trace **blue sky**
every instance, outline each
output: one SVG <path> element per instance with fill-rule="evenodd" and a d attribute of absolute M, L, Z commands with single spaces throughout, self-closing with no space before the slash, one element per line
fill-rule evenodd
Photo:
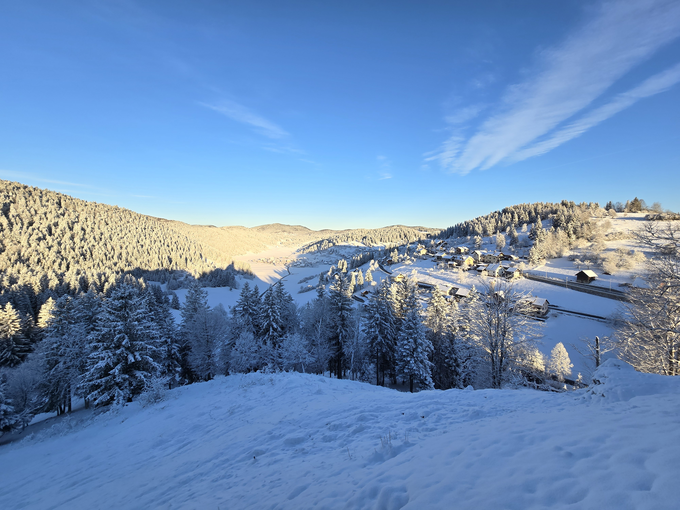
<path fill-rule="evenodd" d="M 0 30 L 0 177 L 64 192 L 83 199 L 118 205 L 146 214 L 200 224 L 253 226 L 273 222 L 300 224 L 313 228 L 375 227 L 398 224 L 444 227 L 515 203 L 541 201 L 624 201 L 635 196 L 680 211 L 680 1 L 644 0 L 623 2 L 531 1 L 430 2 L 88 1 L 3 2 Z"/>

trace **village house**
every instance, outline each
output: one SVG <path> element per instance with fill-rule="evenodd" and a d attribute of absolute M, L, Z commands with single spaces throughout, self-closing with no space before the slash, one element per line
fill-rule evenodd
<path fill-rule="evenodd" d="M 464 255 L 457 257 L 455 260 L 458 266 L 465 268 L 463 269 L 468 269 L 475 264 L 475 262 L 474 258 L 468 255 Z"/>
<path fill-rule="evenodd" d="M 549 303 L 547 299 L 537 297 L 525 298 L 522 302 L 527 304 L 532 313 L 541 316 L 547 316 L 549 309 Z"/>
<path fill-rule="evenodd" d="M 457 254 L 461 255 L 468 254 L 469 252 L 469 248 L 464 246 L 459 246 L 455 248 Z"/>
<path fill-rule="evenodd" d="M 487 272 L 487 276 L 496 277 L 503 276 L 504 274 L 504 268 L 499 264 L 492 264 L 488 265 L 486 270 Z"/>
<path fill-rule="evenodd" d="M 448 295 L 457 300 L 458 300 L 469 297 L 471 293 L 471 290 L 467 288 L 457 287 L 452 287 L 449 291 Z"/>
<path fill-rule="evenodd" d="M 477 263 L 478 262 L 482 262 L 482 256 L 486 253 L 479 250 L 474 250 L 471 255 Z"/>
<path fill-rule="evenodd" d="M 590 283 L 596 279 L 597 277 L 596 273 L 595 273 L 591 270 L 583 270 L 576 273 L 577 282 L 584 283 Z"/>
<path fill-rule="evenodd" d="M 513 267 L 508 267 L 510 268 L 506 268 L 504 274 L 506 278 L 512 280 L 512 279 L 516 279 L 521 277 L 521 271 L 519 268 Z"/>
<path fill-rule="evenodd" d="M 488 253 L 484 253 L 481 257 L 481 262 L 488 264 L 496 264 L 500 261 L 500 257 L 496 254 Z"/>

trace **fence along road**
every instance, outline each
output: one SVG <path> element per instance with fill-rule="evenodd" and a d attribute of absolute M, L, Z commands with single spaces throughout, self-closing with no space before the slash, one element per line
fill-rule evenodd
<path fill-rule="evenodd" d="M 559 279 L 560 278 L 547 277 L 529 273 L 524 273 L 523 276 L 530 280 L 532 280 L 563 287 L 573 290 L 620 301 L 629 301 L 628 293 L 617 290 L 604 288 L 600 286 Z"/>

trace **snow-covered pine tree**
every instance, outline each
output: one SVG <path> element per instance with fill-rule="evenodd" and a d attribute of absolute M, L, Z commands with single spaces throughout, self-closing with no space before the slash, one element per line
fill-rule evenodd
<path fill-rule="evenodd" d="M 365 282 L 369 283 L 373 282 L 373 278 L 372 273 L 370 267 L 366 270 L 365 277 Z"/>
<path fill-rule="evenodd" d="M 259 309 L 258 320 L 260 327 L 260 337 L 263 344 L 268 345 L 271 349 L 276 350 L 284 333 L 284 327 L 281 308 L 283 303 L 279 302 L 279 294 L 276 290 L 274 284 L 264 292 Z"/>
<path fill-rule="evenodd" d="M 385 374 L 393 372 L 394 368 L 397 330 L 396 321 L 391 303 L 391 293 L 390 286 L 387 280 L 383 280 L 372 295 L 364 309 L 364 332 L 370 353 L 369 355 L 376 367 L 376 385 L 385 385 Z"/>
<path fill-rule="evenodd" d="M 352 312 L 353 308 L 349 292 L 349 282 L 342 277 L 338 276 L 329 289 L 329 309 L 331 316 L 331 332 L 330 339 L 334 354 L 331 360 L 331 371 L 334 372 L 337 378 L 342 379 L 345 368 L 343 348 L 345 341 L 349 338 L 352 319 Z"/>
<path fill-rule="evenodd" d="M 47 300 L 40 308 L 39 315 L 38 313 L 37 327 L 43 330 L 49 326 L 52 319 L 53 314 L 53 310 L 55 306 L 55 301 L 51 296 Z"/>
<path fill-rule="evenodd" d="M 81 322 L 78 310 L 78 299 L 65 295 L 58 299 L 53 307 L 51 323 L 45 330 L 45 337 L 40 346 L 43 359 L 43 376 L 39 386 L 39 390 L 43 404 L 42 411 L 60 414 L 72 411 L 72 397 L 86 368 L 88 352 L 86 325 Z"/>
<path fill-rule="evenodd" d="M 15 412 L 14 408 L 10 399 L 6 395 L 6 380 L 3 374 L 0 374 L 0 435 L 11 431 L 19 424 L 19 419 Z"/>
<path fill-rule="evenodd" d="M 229 361 L 229 365 L 230 373 L 246 373 L 257 370 L 262 367 L 262 363 L 261 350 L 262 346 L 251 331 L 246 329 L 242 331 L 240 335 L 235 340 L 233 347 L 230 352 Z"/>
<path fill-rule="evenodd" d="M 188 288 L 184 303 L 181 309 L 182 324 L 188 324 L 192 321 L 194 316 L 201 311 L 209 310 L 207 299 L 208 295 L 208 292 L 201 288 L 200 283 L 195 279 Z"/>
<path fill-rule="evenodd" d="M 181 378 L 186 381 L 192 382 L 198 377 L 192 372 L 191 364 L 189 360 L 191 349 L 191 331 L 193 327 L 193 322 L 196 316 L 200 313 L 206 313 L 209 309 L 207 300 L 208 294 L 200 285 L 198 281 L 194 280 L 189 287 L 183 305 L 180 310 L 182 319 L 180 327 L 179 338 L 181 365 Z"/>
<path fill-rule="evenodd" d="M 435 286 L 427 307 L 425 325 L 427 329 L 427 335 L 433 347 L 432 356 L 432 377 L 435 389 L 447 389 L 459 386 L 460 378 L 460 363 L 455 344 L 456 339 L 453 325 L 452 310 L 457 310 L 457 304 L 448 302 L 439 288 Z"/>
<path fill-rule="evenodd" d="M 356 280 L 356 284 L 359 289 L 363 288 L 364 284 L 364 277 L 363 273 L 360 268 L 357 272 Z"/>
<path fill-rule="evenodd" d="M 280 280 L 273 285 L 275 298 L 279 305 L 281 321 L 281 325 L 282 335 L 292 334 L 298 330 L 298 322 L 297 307 L 293 298 L 285 289 L 281 280 Z"/>
<path fill-rule="evenodd" d="M 14 367 L 24 360 L 26 356 L 30 351 L 30 344 L 23 334 L 22 329 L 21 317 L 9 301 L 5 306 L 0 308 L 0 367 Z"/>
<path fill-rule="evenodd" d="M 556 376 L 559 381 L 564 381 L 565 377 L 571 375 L 573 365 L 570 360 L 567 350 L 560 341 L 551 351 L 551 354 L 547 366 L 547 371 L 551 374 Z"/>
<path fill-rule="evenodd" d="M 205 381 L 212 379 L 216 374 L 226 372 L 219 361 L 226 356 L 221 356 L 221 351 L 228 348 L 227 344 L 228 332 L 228 317 L 226 311 L 220 305 L 207 311 L 201 309 L 193 319 L 188 331 L 191 347 L 189 355 L 189 360 L 193 373 L 201 379 Z"/>
<path fill-rule="evenodd" d="M 243 285 L 238 299 L 232 311 L 236 319 L 239 326 L 239 330 L 248 329 L 254 333 L 258 333 L 258 317 L 260 305 L 261 305 L 258 287 L 251 288 L 247 280 Z"/>
<path fill-rule="evenodd" d="M 81 387 L 88 400 L 97 407 L 115 403 L 121 404 L 129 401 L 144 390 L 149 380 L 160 372 L 160 367 L 156 360 L 159 356 L 158 346 L 154 340 L 159 337 L 157 327 L 152 320 L 153 313 L 148 297 L 137 288 L 126 282 L 114 288 L 103 304 L 94 331 L 89 337 L 92 351 L 88 358 L 88 368 L 82 379 Z"/>
<path fill-rule="evenodd" d="M 155 286 L 151 286 L 151 297 L 153 298 L 150 303 L 152 311 L 153 322 L 155 323 L 157 334 L 157 338 L 151 339 L 157 344 L 158 350 L 158 357 L 159 371 L 158 376 L 164 379 L 170 388 L 179 384 L 181 380 L 182 364 L 181 347 L 179 337 L 179 332 L 166 297 L 160 292 L 160 288 Z"/>
<path fill-rule="evenodd" d="M 285 336 L 282 341 L 280 350 L 281 366 L 285 371 L 300 371 L 306 374 L 306 369 L 314 361 L 314 357 L 310 350 L 309 342 L 300 333 L 294 333 Z"/>
<path fill-rule="evenodd" d="M 176 293 L 172 292 L 172 297 L 170 303 L 170 308 L 171 308 L 175 310 L 180 310 L 180 304 L 179 299 Z"/>
<path fill-rule="evenodd" d="M 396 359 L 396 365 L 398 374 L 409 379 L 409 388 L 412 393 L 415 385 L 429 389 L 433 388 L 433 383 L 431 375 L 432 365 L 429 359 L 432 353 L 432 344 L 428 338 L 420 317 L 420 306 L 415 292 L 408 292 L 402 307 L 404 316 L 397 340 Z"/>

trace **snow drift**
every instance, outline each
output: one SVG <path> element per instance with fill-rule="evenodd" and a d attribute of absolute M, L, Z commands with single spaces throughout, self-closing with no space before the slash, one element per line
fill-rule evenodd
<path fill-rule="evenodd" d="M 636 373 L 619 362 L 607 362 L 594 377 L 601 383 L 592 389 L 558 395 L 526 390 L 432 391 L 410 394 L 353 382 L 300 374 L 252 374 L 226 377 L 173 390 L 164 401 L 144 409 L 136 403 L 96 417 L 63 433 L 63 428 L 0 448 L 0 500 L 4 509 L 25 508 L 227 509 L 250 508 L 448 508 L 467 509 L 588 508 L 607 509 L 676 508 L 677 460 L 680 449 L 680 394 L 676 379 Z"/>

